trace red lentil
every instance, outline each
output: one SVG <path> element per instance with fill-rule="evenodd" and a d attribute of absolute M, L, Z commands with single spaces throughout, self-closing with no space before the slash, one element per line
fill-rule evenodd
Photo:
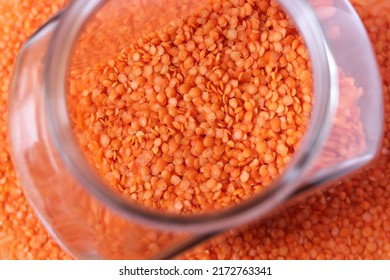
<path fill-rule="evenodd" d="M 0 22 L 2 27 L 0 30 L 0 75 L 1 79 L 0 96 L 0 189 L 0 259 L 70 259 L 52 239 L 38 220 L 24 196 L 21 188 L 16 178 L 10 157 L 8 144 L 6 119 L 8 92 L 13 64 L 18 50 L 23 42 L 40 26 L 47 20 L 50 15 L 59 10 L 63 5 L 65 1 L 61 0 L 57 1 L 41 1 L 37 2 L 31 1 L 24 1 L 12 2 L 4 1 L 0 3 Z"/>
<path fill-rule="evenodd" d="M 149 201 L 139 199 L 143 195 L 137 195 L 137 202 L 168 210 L 190 213 L 208 210 L 201 202 L 219 209 L 231 205 L 226 203 L 226 197 L 233 194 L 218 190 L 229 185 L 237 191 L 229 201 L 236 203 L 256 190 L 260 191 L 272 181 L 262 179 L 259 171 L 263 166 L 273 178 L 286 166 L 304 131 L 311 108 L 304 98 L 303 89 L 312 83 L 307 54 L 295 29 L 287 26 L 286 16 L 279 10 L 274 2 L 266 0 L 255 1 L 224 1 L 216 0 L 185 20 L 169 24 L 142 41 L 143 45 L 132 45 L 94 68 L 92 86 L 81 76 L 71 76 L 71 94 L 69 98 L 70 115 L 74 121 L 75 132 L 82 145 L 100 137 L 100 147 L 96 150 L 83 145 L 87 155 L 111 186 L 118 190 L 126 188 L 122 182 L 144 184 L 162 179 L 169 185 L 177 185 L 186 178 L 197 194 L 188 204 L 182 204 L 186 200 L 182 195 L 172 194 L 175 204 L 157 199 L 154 195 L 148 197 Z M 168 71 L 163 74 L 152 67 L 150 59 L 160 61 L 163 53 L 167 54 Z M 187 36 L 178 42 L 169 40 L 153 42 L 155 37 L 170 33 L 172 27 L 175 31 L 175 39 L 187 30 Z M 87 107 L 78 105 L 80 87 L 84 93 L 99 90 L 99 96 L 84 95 L 81 102 L 91 105 Z M 246 35 L 259 29 L 266 36 L 260 45 L 257 36 L 253 39 Z M 282 61 L 289 63 L 295 80 L 294 88 L 289 88 L 290 75 Z M 288 135 L 286 127 L 281 127 L 281 119 L 286 118 L 289 111 L 292 115 Z M 163 173 L 153 172 L 153 167 L 162 157 L 167 164 L 159 169 Z M 280 86 L 296 91 L 295 96 L 274 91 Z M 289 51 L 299 58 L 298 63 L 292 63 L 283 53 Z M 149 151 L 147 142 L 161 139 L 162 144 Z M 256 143 L 265 141 L 264 137 L 268 138 L 268 149 L 256 149 Z M 127 89 L 136 83 L 131 91 L 116 91 L 118 81 Z M 113 139 L 118 139 L 116 159 L 111 156 L 113 151 Z M 121 121 L 125 112 L 131 116 L 131 124 Z M 228 174 L 221 169 L 229 163 L 234 169 Z M 118 103 L 129 98 L 134 101 L 119 108 Z M 292 134 L 297 140 L 291 146 L 286 138 Z M 269 7 L 262 12 L 257 12 L 263 1 Z M 117 179 L 110 175 L 115 170 L 123 170 Z M 123 124 L 110 134 L 114 123 L 119 121 Z M 269 94 L 263 96 L 258 92 L 261 85 Z M 130 154 L 124 155 L 123 145 L 131 149 Z M 263 19 L 267 13 L 270 25 L 266 26 Z M 293 109 L 300 104 L 303 109 L 298 113 Z M 123 168 L 122 163 L 128 164 L 129 172 Z M 143 138 L 136 138 L 135 133 L 142 133 Z M 189 152 L 194 158 L 186 162 Z M 95 127 L 102 124 L 102 130 L 96 131 Z M 245 13 L 238 17 L 237 10 L 241 10 Z M 114 116 L 111 109 L 116 107 L 117 111 Z M 261 101 L 262 109 L 255 105 Z M 252 123 L 264 120 L 256 126 Z M 255 22 L 256 30 L 250 26 Z M 253 51 L 247 48 L 251 43 Z M 219 148 L 214 152 L 214 145 Z M 245 189 L 245 193 L 237 190 Z"/>
<path fill-rule="evenodd" d="M 363 19 L 372 39 L 384 81 L 386 120 L 386 130 L 381 155 L 373 165 L 335 188 L 325 192 L 273 217 L 233 231 L 219 239 L 219 244 L 215 243 L 205 247 L 200 247 L 184 256 L 188 258 L 215 259 L 267 259 L 271 258 L 310 259 L 390 259 L 389 218 L 390 195 L 388 170 L 390 160 L 388 131 L 390 106 L 389 93 L 390 72 L 388 63 L 390 56 L 388 45 L 390 41 L 389 28 L 390 23 L 389 10 L 382 8 L 386 1 L 371 0 L 367 1 L 354 0 L 355 6 Z M 41 225 L 29 206 L 15 177 L 8 150 L 5 115 L 10 75 L 15 56 L 22 42 L 54 12 L 63 4 L 63 0 L 49 1 L 44 0 L 39 2 L 13 1 L 12 6 L 6 1 L 0 2 L 0 22 L 2 26 L 0 30 L 0 71 L 2 79 L 0 99 L 0 182 L 0 259 L 59 259 L 68 258 L 53 241 Z M 263 12 L 268 8 L 265 2 L 261 2 L 260 8 Z M 219 17 L 218 22 L 227 24 L 225 17 Z M 161 180 L 160 185 L 165 188 L 167 183 Z M 229 170 L 229 166 L 225 164 L 224 169 Z"/>

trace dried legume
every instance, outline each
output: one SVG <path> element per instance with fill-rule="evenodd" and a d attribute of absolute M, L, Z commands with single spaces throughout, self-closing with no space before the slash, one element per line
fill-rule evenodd
<path fill-rule="evenodd" d="M 75 133 L 87 156 L 111 186 L 139 203 L 164 210 L 183 213 L 198 213 L 229 206 L 249 197 L 268 186 L 281 172 L 289 162 L 303 135 L 311 109 L 311 90 L 312 82 L 308 55 L 297 32 L 275 2 L 266 0 L 252 1 L 225 1 L 215 0 L 184 20 L 177 20 L 152 33 L 144 39 L 128 46 L 85 75 L 70 75 L 71 93 L 69 97 L 69 106 Z M 166 191 L 144 196 L 146 183 L 155 189 L 162 181 L 168 185 Z M 183 180 L 189 183 L 187 191 L 183 191 L 180 184 Z M 85 93 L 80 100 L 80 90 Z"/>
<path fill-rule="evenodd" d="M 376 160 L 373 166 L 357 174 L 334 189 L 329 190 L 271 218 L 239 230 L 230 232 L 216 244 L 200 248 L 188 254 L 186 258 L 217 259 L 271 259 L 275 258 L 296 259 L 390 259 L 389 219 L 390 191 L 389 186 L 390 178 L 388 173 L 390 158 L 389 147 L 389 85 L 390 79 L 389 72 L 390 50 L 388 46 L 390 41 L 389 27 L 390 23 L 389 10 L 386 1 L 370 0 L 354 0 L 353 2 L 363 20 L 372 40 L 384 81 L 386 120 L 385 134 L 380 158 Z M 14 171 L 9 155 L 6 123 L 5 119 L 8 87 L 14 59 L 20 44 L 53 13 L 63 5 L 63 0 L 43 1 L 12 1 L 12 7 L 9 1 L 0 2 L 0 74 L 2 81 L 0 89 L 0 171 L 0 259 L 59 259 L 68 258 L 47 233 L 31 210 L 14 175 Z M 291 146 L 295 139 L 289 139 Z"/>

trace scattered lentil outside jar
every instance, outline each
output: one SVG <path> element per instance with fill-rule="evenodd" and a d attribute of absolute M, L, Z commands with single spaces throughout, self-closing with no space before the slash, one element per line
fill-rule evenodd
<path fill-rule="evenodd" d="M 16 171 L 26 194 L 45 225 L 61 245 L 76 258 L 169 258 L 216 234 L 259 218 L 303 195 L 327 185 L 367 164 L 376 154 L 382 134 L 383 107 L 380 76 L 365 29 L 348 1 L 227 0 L 201 1 L 105 1 L 91 0 L 86 2 L 74 1 L 39 30 L 21 50 L 13 77 L 9 111 L 10 138 Z"/>

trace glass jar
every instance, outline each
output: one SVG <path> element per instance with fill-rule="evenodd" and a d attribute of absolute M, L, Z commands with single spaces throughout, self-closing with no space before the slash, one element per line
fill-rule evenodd
<path fill-rule="evenodd" d="M 67 106 L 68 82 L 69 72 L 89 67 L 126 45 L 119 35 L 126 34 L 136 40 L 145 32 L 150 32 L 174 19 L 185 17 L 208 2 L 187 0 L 163 1 L 88 0 L 72 2 L 37 31 L 21 49 L 14 72 L 9 105 L 9 131 L 13 162 L 27 197 L 46 228 L 65 250 L 77 259 L 125 259 L 170 258 L 204 240 L 224 231 L 247 223 L 312 192 L 318 192 L 321 187 L 335 184 L 344 176 L 364 166 L 374 158 L 380 145 L 383 127 L 383 103 L 380 77 L 374 55 L 365 30 L 358 16 L 348 1 L 316 0 L 278 0 L 279 4 L 289 16 L 304 40 L 310 55 L 314 84 L 314 100 L 310 121 L 298 150 L 294 154 L 291 162 L 266 190 L 230 208 L 197 215 L 179 215 L 154 211 L 130 202 L 110 189 L 81 152 L 71 125 Z M 113 31 L 119 40 L 112 40 Z M 179 7 L 172 12 L 172 6 Z"/>

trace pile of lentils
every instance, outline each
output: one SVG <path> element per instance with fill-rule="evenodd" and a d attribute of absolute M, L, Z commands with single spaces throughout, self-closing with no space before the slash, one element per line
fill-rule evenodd
<path fill-rule="evenodd" d="M 145 37 L 129 44 L 89 72 L 70 76 L 69 110 L 75 134 L 87 156 L 110 185 L 130 199 L 145 206 L 170 212 L 191 214 L 219 209 L 236 204 L 268 186 L 282 171 L 290 161 L 304 133 L 310 115 L 312 100 L 312 78 L 307 51 L 297 31 L 284 13 L 274 1 L 264 0 L 214 0 L 185 19 L 177 19 Z"/>
<path fill-rule="evenodd" d="M 374 161 L 373 165 L 350 178 L 335 188 L 330 189 L 272 217 L 227 233 L 216 242 L 202 246 L 182 257 L 192 259 L 390 259 L 390 253 L 390 207 L 390 133 L 390 64 L 390 11 L 386 0 L 353 0 L 352 2 L 361 17 L 370 36 L 382 73 L 385 105 L 385 132 L 380 157 Z M 49 235 L 31 209 L 15 176 L 14 168 L 11 161 L 8 141 L 6 116 L 9 85 L 16 55 L 22 44 L 37 29 L 65 4 L 65 0 L 19 1 L 0 1 L 0 70 L 2 82 L 0 88 L 0 259 L 65 259 L 69 258 Z"/>

